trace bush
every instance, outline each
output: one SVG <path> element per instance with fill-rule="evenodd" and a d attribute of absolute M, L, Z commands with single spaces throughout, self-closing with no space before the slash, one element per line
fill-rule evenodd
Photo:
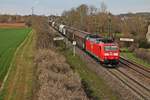
<path fill-rule="evenodd" d="M 98 97 L 93 95 L 94 92 L 91 90 L 90 86 L 86 80 L 82 79 L 82 81 L 81 81 L 83 85 L 83 87 L 87 95 L 90 100 L 99 100 L 99 98 Z"/>
<path fill-rule="evenodd" d="M 31 18 L 27 18 L 29 19 L 26 19 L 25 24 L 26 26 L 31 27 L 32 26 L 32 22 Z"/>
<path fill-rule="evenodd" d="M 34 99 L 37 100 L 88 100 L 84 91 L 82 87 L 81 80 L 77 73 L 74 73 L 70 67 L 66 62 L 66 61 L 65 57 L 55 52 L 50 49 L 39 49 L 35 58 L 35 62 L 37 67 L 37 71 L 36 72 L 38 76 L 39 89 L 36 91 L 38 91 L 36 95 L 38 96 Z"/>
<path fill-rule="evenodd" d="M 135 54 L 137 57 L 142 59 L 148 62 L 150 62 L 150 52 L 148 50 L 144 49 L 137 49 L 136 51 L 135 49 Z"/>
<path fill-rule="evenodd" d="M 147 48 L 145 49 L 150 48 L 150 42 L 149 44 L 145 38 L 144 40 L 140 40 L 139 43 L 139 48 Z"/>
<path fill-rule="evenodd" d="M 132 52 L 138 48 L 138 44 L 137 43 L 133 43 L 129 48 L 129 51 Z"/>

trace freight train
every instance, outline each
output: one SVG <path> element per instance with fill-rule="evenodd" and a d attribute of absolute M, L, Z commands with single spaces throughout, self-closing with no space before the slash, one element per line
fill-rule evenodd
<path fill-rule="evenodd" d="M 49 21 L 49 24 L 63 35 L 69 39 L 71 41 L 76 41 L 78 47 L 82 48 L 83 49 L 90 54 L 100 61 L 102 64 L 115 66 L 119 64 L 120 55 L 120 51 L 118 46 L 117 43 L 116 43 L 111 39 L 107 39 L 100 36 L 96 34 L 91 34 L 87 32 L 81 31 L 75 28 L 71 27 L 51 21 Z"/>

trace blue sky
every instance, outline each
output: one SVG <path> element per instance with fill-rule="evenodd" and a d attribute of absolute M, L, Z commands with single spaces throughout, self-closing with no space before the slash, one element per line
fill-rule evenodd
<path fill-rule="evenodd" d="M 47 15 L 52 14 L 56 14 L 60 15 L 64 10 L 68 10 L 74 7 L 76 7 L 80 5 L 80 4 L 84 4 L 96 6 L 98 8 L 100 8 L 100 5 L 102 1 L 104 1 L 107 6 L 108 10 L 114 14 L 124 13 L 133 12 L 150 12 L 150 0 L 4 0 L 0 0 L 0 14 L 20 14 L 22 15 L 31 14 L 31 8 L 34 7 L 35 11 L 34 9 L 35 14 L 42 14 Z"/>

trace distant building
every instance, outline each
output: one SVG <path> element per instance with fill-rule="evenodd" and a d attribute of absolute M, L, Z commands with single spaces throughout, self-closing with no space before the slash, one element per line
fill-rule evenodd
<path fill-rule="evenodd" d="M 148 31 L 146 35 L 147 40 L 150 44 L 150 24 L 148 27 Z"/>

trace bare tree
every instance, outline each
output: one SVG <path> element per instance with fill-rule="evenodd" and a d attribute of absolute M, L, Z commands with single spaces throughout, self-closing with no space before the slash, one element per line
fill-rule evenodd
<path fill-rule="evenodd" d="M 97 12 L 97 8 L 94 6 L 90 6 L 89 9 L 89 14 L 91 15 L 95 15 Z"/>
<path fill-rule="evenodd" d="M 101 12 L 103 13 L 107 13 L 107 5 L 103 2 L 101 2 Z"/>
<path fill-rule="evenodd" d="M 32 22 L 33 22 L 32 25 L 36 32 L 36 37 L 37 35 L 36 39 L 37 39 L 36 43 L 36 47 L 39 49 L 44 48 L 49 48 L 50 46 L 50 42 L 54 41 L 53 40 L 53 37 L 50 31 L 49 24 L 48 26 L 47 18 L 38 16 L 34 16 L 34 18 Z"/>

